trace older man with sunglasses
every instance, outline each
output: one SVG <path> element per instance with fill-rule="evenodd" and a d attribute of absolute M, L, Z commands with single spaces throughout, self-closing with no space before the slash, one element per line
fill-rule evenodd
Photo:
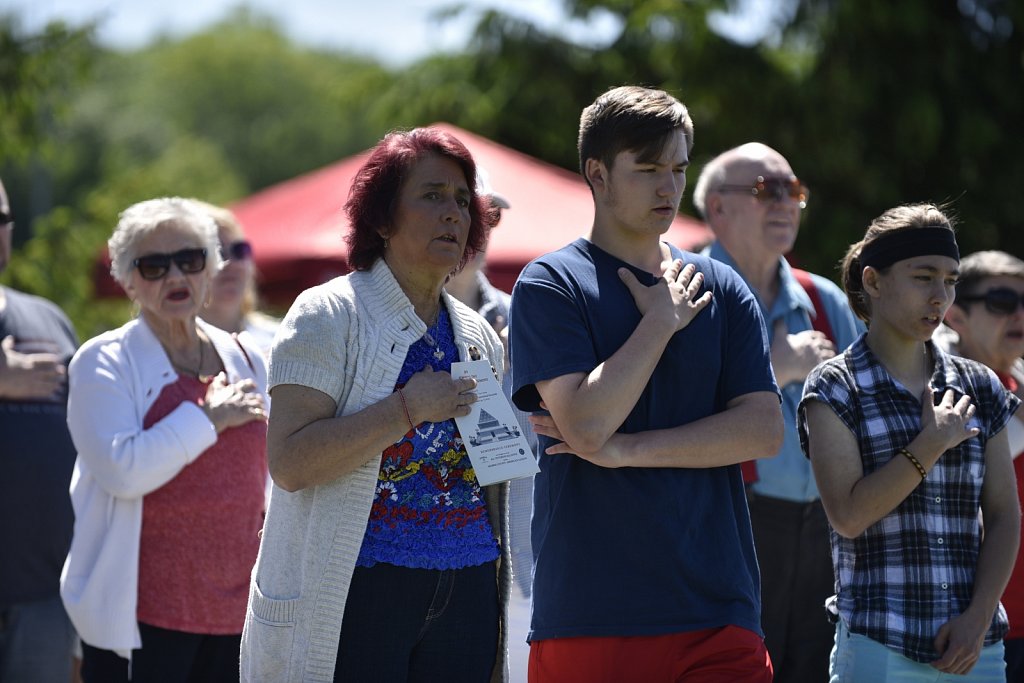
<path fill-rule="evenodd" d="M 66 365 L 78 344 L 72 325 L 64 313 L 50 301 L 0 285 L 0 493 L 0 683 L 70 680 L 74 632 L 58 595 L 60 570 L 71 539 L 73 516 L 68 490 L 76 454 L 66 426 L 67 381 Z M 0 182 L 0 273 L 4 270 L 10 257 L 13 220 L 5 188 Z"/>
<path fill-rule="evenodd" d="M 748 485 L 748 500 L 762 582 L 762 622 L 766 643 L 774 664 L 776 683 L 796 683 L 825 679 L 834 634 L 822 605 L 835 592 L 826 520 L 810 465 L 801 452 L 796 426 L 796 412 L 804 380 L 811 369 L 854 341 L 863 328 L 848 307 L 845 294 L 830 280 L 791 268 L 783 256 L 792 250 L 810 194 L 780 152 L 754 141 L 726 151 L 704 165 L 692 199 L 717 239 L 704 253 L 733 267 L 757 297 L 769 332 L 772 365 L 783 394 L 784 443 L 777 457 L 749 463 L 744 472 Z"/>
<path fill-rule="evenodd" d="M 955 302 L 946 313 L 945 326 L 936 332 L 936 341 L 954 353 L 984 363 L 994 371 L 1007 389 L 1024 399 L 1024 363 L 1020 360 L 1024 351 L 1024 261 L 1003 251 L 980 251 L 961 259 Z M 1010 621 L 1010 630 L 1005 637 L 1006 679 L 1009 683 L 1024 682 L 1024 548 L 1021 548 L 1002 600 Z M 1024 448 L 1024 411 L 1018 411 L 1007 425 L 1020 499 L 1024 499 Z"/>

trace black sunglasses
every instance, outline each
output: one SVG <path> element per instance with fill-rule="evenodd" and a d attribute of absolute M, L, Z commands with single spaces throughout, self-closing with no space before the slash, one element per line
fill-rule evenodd
<path fill-rule="evenodd" d="M 251 243 L 243 240 L 233 242 L 229 245 L 220 244 L 220 254 L 222 259 L 226 261 L 233 260 L 247 260 L 251 258 L 253 252 Z"/>
<path fill-rule="evenodd" d="M 960 297 L 956 301 L 966 303 L 983 301 L 987 310 L 994 315 L 1009 316 L 1016 312 L 1019 306 L 1024 306 L 1024 294 L 1019 294 L 1013 289 L 1003 287 L 990 289 L 984 294 Z"/>
<path fill-rule="evenodd" d="M 172 260 L 183 274 L 193 274 L 201 272 L 205 269 L 207 249 L 184 249 L 173 253 L 159 253 L 146 255 L 135 259 L 132 263 L 144 280 L 154 281 L 163 278 L 169 272 Z"/>
<path fill-rule="evenodd" d="M 724 184 L 717 187 L 714 191 L 723 192 L 737 192 L 748 193 L 763 202 L 780 201 L 787 196 L 797 201 L 801 209 L 805 208 L 809 199 L 809 189 L 796 177 L 783 178 L 758 176 L 753 185 Z"/>
<path fill-rule="evenodd" d="M 4 212 L 0 212 L 0 227 L 9 225 L 13 225 L 14 221 L 12 215 Z"/>

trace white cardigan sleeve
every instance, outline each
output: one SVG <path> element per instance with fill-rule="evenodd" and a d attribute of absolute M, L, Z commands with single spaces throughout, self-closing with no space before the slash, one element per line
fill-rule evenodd
<path fill-rule="evenodd" d="M 94 342 L 81 349 L 69 365 L 68 427 L 82 465 L 109 495 L 120 498 L 139 498 L 165 484 L 217 440 L 215 427 L 197 405 L 187 401 L 147 430 L 142 428 L 145 411 L 157 397 L 137 396 L 139 389 L 132 368 L 132 359 L 123 344 L 114 341 Z"/>

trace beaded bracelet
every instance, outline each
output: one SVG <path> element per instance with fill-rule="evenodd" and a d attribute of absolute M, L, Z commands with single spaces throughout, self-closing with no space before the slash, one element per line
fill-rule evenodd
<path fill-rule="evenodd" d="M 415 430 L 416 428 L 412 421 L 408 408 L 404 394 L 401 388 L 397 388 L 397 392 L 400 398 L 402 404 L 403 410 L 411 429 Z"/>
<path fill-rule="evenodd" d="M 907 457 L 911 463 L 912 463 L 919 473 L 923 481 L 927 476 L 927 471 L 917 458 L 908 450 L 906 448 L 902 448 L 897 452 Z"/>

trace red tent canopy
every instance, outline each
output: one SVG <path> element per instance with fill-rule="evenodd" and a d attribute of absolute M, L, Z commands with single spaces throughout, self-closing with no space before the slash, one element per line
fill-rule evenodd
<path fill-rule="evenodd" d="M 347 272 L 344 237 L 349 224 L 342 210 L 353 176 L 366 159 L 366 152 L 263 190 L 232 205 L 254 248 L 262 296 L 271 304 L 287 306 L 301 290 Z M 477 163 L 486 170 L 491 187 L 508 199 L 511 208 L 503 212 L 502 221 L 493 232 L 487 253 L 487 273 L 495 285 L 509 292 L 524 265 L 541 254 L 560 248 L 587 231 L 593 219 L 593 201 L 589 189 L 580 176 L 448 124 L 439 123 L 434 126 L 453 134 L 467 146 Z M 709 242 L 712 236 L 703 223 L 679 215 L 665 239 L 689 250 Z"/>

